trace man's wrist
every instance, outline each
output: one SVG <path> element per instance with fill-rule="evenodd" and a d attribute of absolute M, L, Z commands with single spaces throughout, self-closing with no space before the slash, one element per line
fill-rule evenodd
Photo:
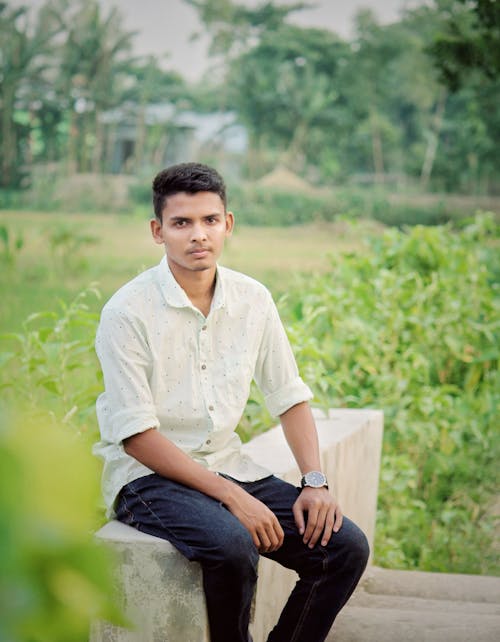
<path fill-rule="evenodd" d="M 324 488 L 328 489 L 328 482 L 326 476 L 320 471 L 309 471 L 302 476 L 301 481 L 301 488 L 307 488 L 305 487 L 316 488 Z"/>
<path fill-rule="evenodd" d="M 218 475 L 221 485 L 221 492 L 218 498 L 228 509 L 232 509 L 230 508 L 239 502 L 238 497 L 241 496 L 241 492 L 245 492 L 242 488 L 232 481 L 226 478 L 221 475 Z"/>

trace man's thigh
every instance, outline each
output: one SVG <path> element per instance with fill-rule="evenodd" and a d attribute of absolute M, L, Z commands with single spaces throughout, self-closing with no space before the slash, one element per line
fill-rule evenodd
<path fill-rule="evenodd" d="M 255 548 L 250 534 L 237 518 L 228 511 L 222 503 L 198 491 L 155 474 L 151 474 L 135 480 L 124 487 L 121 491 L 117 505 L 117 518 L 121 521 L 149 534 L 168 540 L 188 559 L 204 562 L 216 561 L 237 544 L 241 547 Z"/>
<path fill-rule="evenodd" d="M 267 505 L 270 510 L 276 515 L 283 529 L 285 535 L 283 544 L 277 551 L 264 555 L 299 573 L 308 573 L 311 569 L 311 563 L 317 562 L 322 565 L 328 559 L 334 562 L 337 557 L 353 550 L 366 548 L 366 538 L 360 529 L 344 515 L 342 527 L 337 533 L 333 533 L 327 546 L 322 546 L 318 542 L 312 550 L 303 541 L 303 537 L 296 526 L 292 508 L 302 489 L 273 476 L 255 482 L 245 483 L 241 485 L 255 497 Z"/>

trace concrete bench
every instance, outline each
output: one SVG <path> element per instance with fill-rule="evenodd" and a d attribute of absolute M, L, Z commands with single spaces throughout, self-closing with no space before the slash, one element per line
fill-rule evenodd
<path fill-rule="evenodd" d="M 101 621 L 93 622 L 89 642 L 210 642 L 199 564 L 188 561 L 167 541 L 141 533 L 126 525 L 112 520 L 97 533 L 97 537 L 116 551 L 119 561 L 116 573 L 124 613 L 133 625 L 133 631 Z M 322 466 L 345 513 L 363 529 L 373 550 L 379 470 L 383 427 L 382 411 L 333 409 L 327 415 L 315 411 L 320 443 Z M 296 574 L 262 557 L 259 563 L 259 575 L 252 616 L 251 631 L 255 642 L 264 642 L 270 630 L 274 625 L 296 581 Z M 297 485 L 301 477 L 279 426 L 245 444 L 244 449 L 257 461 L 275 472 L 278 476 Z"/>

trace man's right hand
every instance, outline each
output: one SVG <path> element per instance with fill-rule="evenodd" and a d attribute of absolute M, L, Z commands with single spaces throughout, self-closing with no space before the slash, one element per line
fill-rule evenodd
<path fill-rule="evenodd" d="M 260 552 L 273 552 L 283 544 L 284 533 L 274 513 L 261 502 L 253 497 L 237 484 L 202 467 L 155 429 L 150 429 L 123 440 L 125 452 L 158 474 L 200 491 L 222 502 L 249 531 L 255 545 Z"/>
<path fill-rule="evenodd" d="M 240 487 L 235 484 L 231 499 L 225 503 L 229 510 L 247 529 L 251 534 L 254 544 L 261 553 L 267 553 L 275 551 L 282 545 L 284 537 L 284 532 L 276 516 L 267 506 L 257 499 L 252 496 Z"/>

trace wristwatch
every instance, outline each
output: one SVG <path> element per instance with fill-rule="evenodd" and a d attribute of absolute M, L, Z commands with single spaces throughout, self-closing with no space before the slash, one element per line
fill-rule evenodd
<path fill-rule="evenodd" d="M 303 476 L 301 480 L 301 487 L 304 488 L 305 487 L 320 488 L 324 487 L 328 489 L 328 482 L 326 476 L 322 472 L 318 471 L 310 471 Z"/>

